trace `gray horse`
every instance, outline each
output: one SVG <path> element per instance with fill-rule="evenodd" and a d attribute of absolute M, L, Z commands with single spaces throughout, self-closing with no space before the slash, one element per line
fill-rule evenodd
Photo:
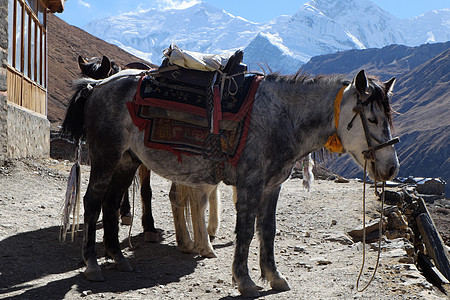
<path fill-rule="evenodd" d="M 390 180 L 397 174 L 399 167 L 397 156 L 391 138 L 392 115 L 388 96 L 396 79 L 385 82 L 367 76 L 361 70 L 352 81 L 345 80 L 343 76 L 322 76 L 318 77 L 269 75 L 263 79 L 256 93 L 247 141 L 237 167 L 225 162 L 222 181 L 226 184 L 235 186 L 237 193 L 237 203 L 236 236 L 232 275 L 242 296 L 259 296 L 258 288 L 249 276 L 247 263 L 250 243 L 254 235 L 255 221 L 260 243 L 260 265 L 262 278 L 267 279 L 274 290 L 283 291 L 290 289 L 288 283 L 276 267 L 274 253 L 275 222 L 276 207 L 282 183 L 288 178 L 295 162 L 325 145 L 331 136 L 336 138 L 345 150 L 363 167 L 367 161 L 367 170 L 371 178 L 378 180 Z M 98 281 L 104 279 L 98 263 L 95 247 L 96 225 L 101 209 L 103 209 L 104 241 L 106 252 L 115 260 L 116 268 L 121 271 L 132 271 L 131 265 L 123 255 L 119 246 L 117 206 L 124 191 L 129 186 L 137 168 L 142 163 L 149 169 L 174 182 L 195 187 L 203 191 L 205 200 L 218 182 L 215 175 L 214 162 L 201 156 L 183 156 L 181 163 L 171 152 L 144 147 L 144 134 L 133 123 L 126 106 L 135 94 L 139 78 L 137 71 L 125 70 L 107 79 L 95 87 L 84 105 L 84 126 L 90 148 L 91 171 L 88 189 L 84 197 L 84 237 L 82 253 L 86 266 L 85 275 L 89 280 Z"/>

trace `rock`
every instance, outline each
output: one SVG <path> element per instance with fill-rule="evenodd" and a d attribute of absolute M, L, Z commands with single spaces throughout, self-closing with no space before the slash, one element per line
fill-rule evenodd
<path fill-rule="evenodd" d="M 92 294 L 92 291 L 90 290 L 86 290 L 82 292 L 81 296 L 84 297 L 85 297 Z"/>
<path fill-rule="evenodd" d="M 410 256 L 406 257 L 401 257 L 399 260 L 400 264 L 401 263 L 411 264 L 415 262 L 414 261 L 413 257 L 409 257 Z"/>
<path fill-rule="evenodd" d="M 398 211 L 393 211 L 395 212 L 392 212 L 387 215 L 388 219 L 388 221 L 387 228 L 390 229 L 405 230 L 408 228 L 408 224 L 404 216 Z"/>
<path fill-rule="evenodd" d="M 307 250 L 303 247 L 299 246 L 295 246 L 294 249 L 295 252 L 304 252 Z"/>
<path fill-rule="evenodd" d="M 406 252 L 406 249 L 414 248 L 411 243 L 411 242 L 404 238 L 396 238 L 398 239 L 388 240 L 383 240 L 381 244 L 381 249 L 389 251 L 397 249 L 404 249 Z M 378 243 L 374 243 L 370 245 L 372 249 L 377 251 L 378 249 Z"/>
<path fill-rule="evenodd" d="M 426 203 L 430 203 L 432 204 L 437 200 L 443 199 L 444 195 L 433 195 L 421 194 L 417 194 L 417 196 L 423 199 Z"/>
<path fill-rule="evenodd" d="M 445 191 L 445 181 L 439 178 L 425 178 L 417 183 L 416 190 L 419 194 L 434 195 L 444 195 Z"/>
<path fill-rule="evenodd" d="M 337 179 L 333 182 L 338 183 L 348 183 L 351 181 L 343 177 L 339 176 L 337 176 Z"/>
<path fill-rule="evenodd" d="M 398 258 L 403 258 L 407 257 L 407 254 L 405 250 L 403 249 L 394 249 L 389 251 L 381 253 L 381 257 Z"/>
<path fill-rule="evenodd" d="M 366 224 L 366 241 L 371 242 L 369 241 L 377 240 L 378 238 L 379 223 L 379 219 L 376 219 Z M 352 237 L 353 241 L 360 241 L 362 240 L 363 232 L 363 227 L 362 225 L 348 232 L 348 234 Z M 382 224 L 383 229 L 387 228 L 386 227 L 386 223 L 384 220 Z"/>
<path fill-rule="evenodd" d="M 385 204 L 394 205 L 401 204 L 404 200 L 405 195 L 404 194 L 402 191 L 398 192 L 386 190 L 380 195 L 380 198 L 384 196 L 385 198 Z"/>
<path fill-rule="evenodd" d="M 326 234 L 324 235 L 324 239 L 327 241 L 333 242 L 337 242 L 344 245 L 352 245 L 353 243 L 353 242 L 346 234 L 337 232 L 339 233 L 334 233 Z"/>
<path fill-rule="evenodd" d="M 331 261 L 325 258 L 321 257 L 315 257 L 317 258 L 313 258 L 312 261 L 315 261 L 317 265 L 327 265 L 332 263 Z"/>

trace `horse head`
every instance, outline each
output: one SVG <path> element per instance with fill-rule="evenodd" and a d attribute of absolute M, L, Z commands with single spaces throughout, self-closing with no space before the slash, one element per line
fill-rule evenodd
<path fill-rule="evenodd" d="M 392 139 L 391 133 L 392 125 L 392 113 L 389 101 L 389 96 L 393 88 L 395 81 L 395 77 L 386 82 L 382 82 L 375 78 L 367 77 L 362 69 L 355 77 L 350 85 L 347 86 L 344 91 L 340 108 L 338 135 L 341 140 L 343 148 L 362 166 L 367 165 L 367 170 L 371 178 L 377 180 L 389 180 L 395 177 L 399 169 L 399 163 L 394 145 L 399 139 Z"/>
<path fill-rule="evenodd" d="M 113 61 L 111 61 L 105 56 L 101 59 L 94 57 L 88 60 L 85 59 L 79 55 L 78 60 L 79 67 L 83 75 L 95 79 L 103 79 L 119 72 L 121 68 Z"/>

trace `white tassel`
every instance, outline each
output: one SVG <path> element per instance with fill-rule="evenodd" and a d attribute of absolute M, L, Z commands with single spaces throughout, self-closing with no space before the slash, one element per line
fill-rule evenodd
<path fill-rule="evenodd" d="M 78 145 L 76 151 L 76 155 L 77 159 L 76 163 L 72 167 L 68 179 L 66 193 L 62 213 L 60 232 L 59 238 L 60 242 L 64 242 L 66 240 L 66 236 L 69 229 L 71 227 L 71 238 L 73 243 L 75 231 L 78 231 L 80 222 L 79 213 L 81 197 L 81 169 L 80 165 L 81 157 L 81 143 L 79 140 Z M 72 212 L 72 227 L 70 224 L 70 215 Z"/>
<path fill-rule="evenodd" d="M 311 154 L 308 155 L 308 156 L 302 159 L 302 165 L 303 183 L 303 187 L 308 191 L 310 191 L 310 188 L 314 181 L 314 176 L 312 171 L 314 166 L 314 163 L 312 159 Z"/>
<path fill-rule="evenodd" d="M 78 213 L 80 198 L 79 192 L 80 182 L 80 167 L 77 161 L 72 167 L 68 179 L 66 192 L 62 215 L 60 233 L 60 241 L 64 242 L 66 238 L 67 233 L 70 227 L 70 215 L 73 214 L 72 229 L 71 234 L 73 239 L 75 228 L 74 224 L 76 215 L 77 211 Z"/>

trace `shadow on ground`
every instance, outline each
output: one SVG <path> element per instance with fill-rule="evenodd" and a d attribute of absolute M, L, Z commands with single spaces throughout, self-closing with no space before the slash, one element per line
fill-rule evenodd
<path fill-rule="evenodd" d="M 133 251 L 129 251 L 129 260 L 134 269 L 134 272 L 119 272 L 115 270 L 112 264 L 106 263 L 101 265 L 105 282 L 90 282 L 83 276 L 84 267 L 81 257 L 82 238 L 81 233 L 76 237 L 74 242 L 61 243 L 58 241 L 59 227 L 56 226 L 18 234 L 0 241 L 0 298 L 6 294 L 23 289 L 28 290 L 15 298 L 42 299 L 50 297 L 54 299 L 62 299 L 69 291 L 74 289 L 81 292 L 89 289 L 93 293 L 111 292 L 118 293 L 161 285 L 179 281 L 181 277 L 193 273 L 200 258 L 196 258 L 190 254 L 183 254 L 176 247 L 162 244 L 144 243 L 142 235 L 133 237 L 133 244 L 140 244 Z M 99 255 L 104 253 L 103 243 L 97 243 L 96 248 Z M 121 243 L 122 250 L 128 246 L 128 238 Z"/>

